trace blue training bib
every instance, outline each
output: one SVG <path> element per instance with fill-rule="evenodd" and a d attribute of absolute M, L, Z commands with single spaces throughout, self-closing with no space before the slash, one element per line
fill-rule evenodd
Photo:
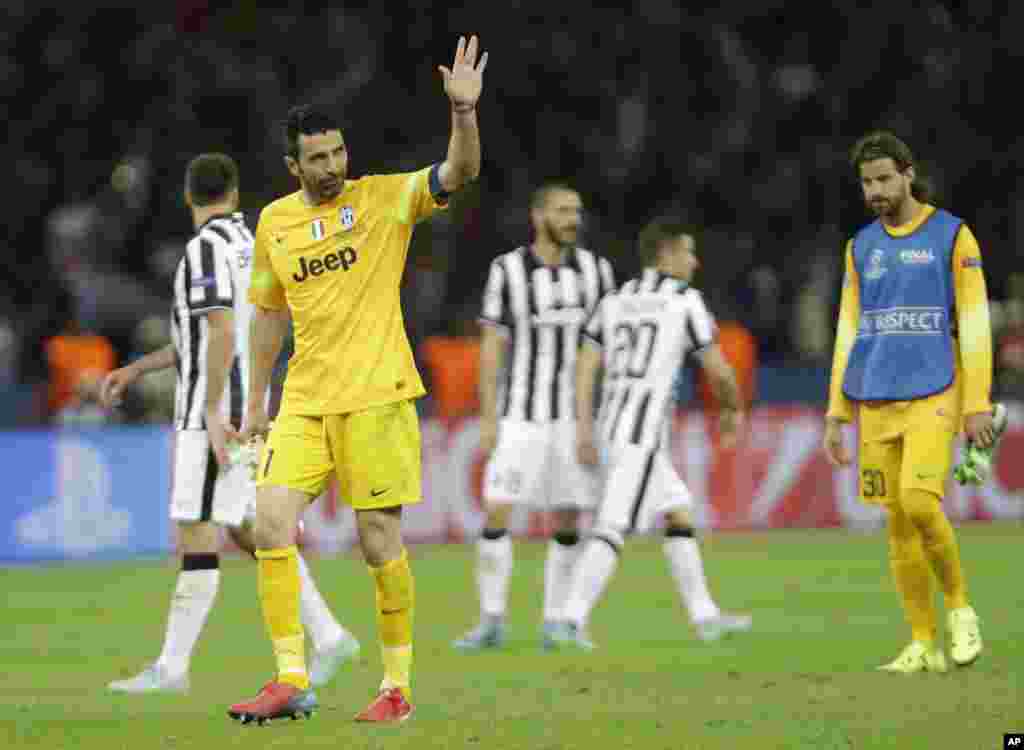
<path fill-rule="evenodd" d="M 855 401 L 901 401 L 921 398 L 945 390 L 953 382 L 955 371 L 953 328 L 955 324 L 955 301 L 952 270 L 952 258 L 957 234 L 963 221 L 938 208 L 917 230 L 904 237 L 890 236 L 879 219 L 858 232 L 853 241 L 853 262 L 859 279 L 861 311 L 857 335 L 848 362 L 843 385 L 844 395 Z"/>

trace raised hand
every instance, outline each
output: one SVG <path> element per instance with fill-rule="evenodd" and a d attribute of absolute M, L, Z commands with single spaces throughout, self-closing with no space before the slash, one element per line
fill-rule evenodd
<path fill-rule="evenodd" d="M 477 35 L 472 35 L 467 43 L 465 37 L 460 36 L 452 67 L 438 66 L 443 79 L 445 92 L 451 101 L 455 111 L 470 111 L 475 107 L 482 90 L 482 76 L 488 60 L 488 53 L 485 52 L 477 59 L 479 45 Z"/>

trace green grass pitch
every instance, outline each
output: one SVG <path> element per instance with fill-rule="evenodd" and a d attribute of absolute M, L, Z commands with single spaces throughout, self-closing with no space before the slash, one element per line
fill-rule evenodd
<path fill-rule="evenodd" d="M 347 666 L 319 696 L 323 708 L 312 720 L 242 727 L 227 719 L 226 705 L 254 694 L 273 671 L 272 655 L 259 618 L 254 566 L 239 558 L 225 561 L 220 596 L 194 658 L 190 696 L 115 696 L 104 691 L 107 681 L 135 672 L 159 651 L 175 561 L 0 569 L 5 604 L 0 625 L 0 744 L 5 748 L 120 750 L 263 748 L 456 748 L 549 750 L 775 748 L 999 749 L 1004 732 L 1024 731 L 1024 703 L 1019 676 L 1024 660 L 1024 589 L 1021 585 L 1021 524 L 971 524 L 960 528 L 962 554 L 987 648 L 976 666 L 942 675 L 891 675 L 873 671 L 876 665 L 895 656 L 909 636 L 889 577 L 884 532 L 861 534 L 835 530 L 716 534 L 705 539 L 705 563 L 713 591 L 723 606 L 754 613 L 754 632 L 709 645 L 695 640 L 677 599 L 657 539 L 629 542 L 618 574 L 593 618 L 592 633 L 600 649 L 592 654 L 544 654 L 538 647 L 544 545 L 517 544 L 508 645 L 503 652 L 460 656 L 449 642 L 476 619 L 472 545 L 413 547 L 417 586 L 415 716 L 401 727 L 368 727 L 350 721 L 372 696 L 381 673 L 374 637 L 371 581 L 362 563 L 352 557 L 311 561 L 311 567 L 338 616 L 363 640 L 362 662 Z"/>

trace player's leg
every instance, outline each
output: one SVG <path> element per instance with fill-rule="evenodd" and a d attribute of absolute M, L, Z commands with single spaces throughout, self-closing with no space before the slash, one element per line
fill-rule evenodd
<path fill-rule="evenodd" d="M 545 563 L 542 646 L 546 651 L 555 647 L 555 635 L 564 618 L 564 610 L 572 580 L 574 569 L 582 547 L 579 543 L 579 524 L 581 513 L 580 509 L 575 507 L 561 507 L 552 509 L 550 516 L 553 528 L 552 536 L 548 543 Z"/>
<path fill-rule="evenodd" d="M 580 543 L 580 522 L 582 511 L 595 509 L 598 499 L 597 472 L 579 465 L 576 453 L 576 425 L 572 420 L 552 425 L 553 439 L 550 452 L 551 464 L 547 473 L 549 482 L 549 503 L 554 534 L 548 544 L 545 568 L 545 582 L 543 615 L 544 623 L 543 648 L 548 649 L 554 646 L 553 638 L 564 618 L 564 611 L 575 568 L 583 548 Z"/>
<path fill-rule="evenodd" d="M 356 657 L 361 647 L 356 637 L 337 621 L 315 583 L 304 557 L 299 553 L 298 558 L 300 578 L 300 620 L 311 641 L 309 672 L 311 685 L 318 687 L 327 684 L 342 665 Z M 227 531 L 237 546 L 255 559 L 256 546 L 251 521 L 247 520 L 240 525 L 227 527 Z"/>
<path fill-rule="evenodd" d="M 958 544 L 953 527 L 942 508 L 942 498 L 952 462 L 952 446 L 954 435 L 951 422 L 945 420 L 929 427 L 921 426 L 905 435 L 903 472 L 901 476 L 902 489 L 900 501 L 903 511 L 920 536 L 923 552 L 943 591 L 950 634 L 950 650 L 955 663 L 961 666 L 969 665 L 977 659 L 983 648 L 977 616 L 968 599 L 966 582 L 961 563 Z"/>
<path fill-rule="evenodd" d="M 214 524 L 206 522 L 178 523 L 179 545 L 182 551 L 182 563 L 168 612 L 164 643 L 157 661 L 132 678 L 110 682 L 109 689 L 118 692 L 138 693 L 145 692 L 187 692 L 189 687 L 189 672 L 192 653 L 215 601 L 219 586 L 219 530 Z"/>
<path fill-rule="evenodd" d="M 663 549 L 679 594 L 697 634 L 702 641 L 715 641 L 731 633 L 750 630 L 753 618 L 748 614 L 723 612 L 714 600 L 709 590 L 703 567 L 702 559 L 695 529 L 685 506 L 681 505 L 666 512 L 665 539 Z"/>
<path fill-rule="evenodd" d="M 411 670 L 413 654 L 413 621 L 415 602 L 414 580 L 400 532 L 401 505 L 387 508 L 356 511 L 361 549 L 374 581 L 375 590 L 377 629 L 384 671 L 377 698 L 368 708 L 356 716 L 358 721 L 387 722 L 405 720 L 411 713 Z"/>
<path fill-rule="evenodd" d="M 453 646 L 459 650 L 473 651 L 485 648 L 497 648 L 503 644 L 505 635 L 505 622 L 509 585 L 513 563 L 513 548 L 511 538 L 508 533 L 508 520 L 514 507 L 510 503 L 496 501 L 488 506 L 484 528 L 476 545 L 477 558 L 476 573 L 480 611 L 478 625 L 454 641 Z"/>
<path fill-rule="evenodd" d="M 639 515 L 648 492 L 654 465 L 654 452 L 635 446 L 627 446 L 616 449 L 616 454 L 609 464 L 603 495 L 595 522 L 573 571 L 563 615 L 567 627 L 558 633 L 558 641 L 574 642 L 584 649 L 593 648 L 592 642 L 584 635 L 591 613 L 603 594 L 617 567 L 623 546 L 625 534 L 632 529 Z"/>
<path fill-rule="evenodd" d="M 361 548 L 375 587 L 377 629 L 384 669 L 384 676 L 376 698 L 367 709 L 356 716 L 357 721 L 390 722 L 405 720 L 411 713 L 411 670 L 413 655 L 412 631 L 415 605 L 414 580 L 401 534 L 401 508 L 422 501 L 420 436 L 418 417 L 413 402 L 404 401 L 329 419 L 328 434 L 333 454 L 337 457 L 339 482 L 343 496 L 347 497 L 355 510 Z"/>
<path fill-rule="evenodd" d="M 276 420 L 267 441 L 257 481 L 254 538 L 256 546 L 258 590 L 264 622 L 272 643 L 277 665 L 277 675 L 254 699 L 230 706 L 229 715 L 243 723 L 312 714 L 317 705 L 305 663 L 305 640 L 300 616 L 301 578 L 296 537 L 300 516 L 310 501 L 321 493 L 334 466 L 322 419 L 288 415 Z"/>
<path fill-rule="evenodd" d="M 158 660 L 133 678 L 111 682 L 109 688 L 117 692 L 187 691 L 191 654 L 215 600 L 219 585 L 219 529 L 210 522 L 214 507 L 215 491 L 219 476 L 218 465 L 210 450 L 206 432 L 201 430 L 185 430 L 176 433 L 174 481 L 171 498 L 171 518 L 177 525 L 182 562 L 168 614 L 164 644 Z"/>
<path fill-rule="evenodd" d="M 903 464 L 903 442 L 902 437 L 883 441 L 862 441 L 860 447 L 860 471 L 859 484 L 861 497 L 866 502 L 883 505 L 886 509 L 891 574 L 900 597 L 903 609 L 911 630 L 911 642 L 893 661 L 879 666 L 880 670 L 900 672 L 941 671 L 946 667 L 941 652 L 934 645 L 936 615 L 933 598 L 933 581 L 931 572 L 923 551 L 920 534 L 903 511 L 899 500 L 901 492 L 901 468 Z"/>
<path fill-rule="evenodd" d="M 516 506 L 535 505 L 546 470 L 549 439 L 544 426 L 511 420 L 502 420 L 499 429 L 498 443 L 484 471 L 483 497 L 487 512 L 484 529 L 476 544 L 477 556 L 476 567 L 480 612 L 478 625 L 455 640 L 452 645 L 459 650 L 470 651 L 499 646 L 503 643 L 509 587 L 513 565 L 513 544 L 508 532 L 508 520 Z"/>

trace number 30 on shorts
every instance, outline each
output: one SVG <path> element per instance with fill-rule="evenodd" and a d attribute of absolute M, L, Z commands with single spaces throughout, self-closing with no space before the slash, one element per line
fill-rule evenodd
<path fill-rule="evenodd" d="M 863 469 L 861 473 L 862 477 L 862 490 L 864 498 L 883 497 L 887 497 L 885 477 L 882 471 L 878 469 Z"/>

